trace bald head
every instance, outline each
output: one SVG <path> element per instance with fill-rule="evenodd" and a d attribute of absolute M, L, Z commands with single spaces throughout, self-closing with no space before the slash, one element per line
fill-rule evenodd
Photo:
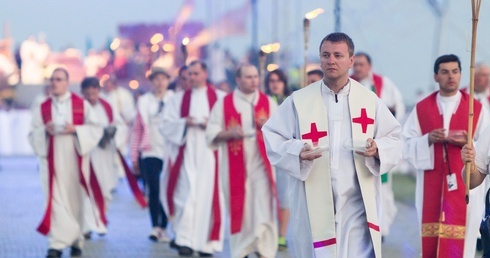
<path fill-rule="evenodd" d="M 487 90 L 490 84 L 490 67 L 487 65 L 483 63 L 477 63 L 475 66 L 475 79 L 474 84 L 475 88 L 475 92 L 483 92 Z"/>
<path fill-rule="evenodd" d="M 250 64 L 241 64 L 236 71 L 236 76 L 235 74 L 237 85 L 239 90 L 246 94 L 250 94 L 254 92 L 258 89 L 259 83 L 259 76 L 258 71 L 256 67 Z"/>
<path fill-rule="evenodd" d="M 69 76 L 67 70 L 63 68 L 56 68 L 53 72 L 50 78 L 50 85 L 51 93 L 55 96 L 60 96 L 64 94 L 68 91 L 69 85 Z"/>

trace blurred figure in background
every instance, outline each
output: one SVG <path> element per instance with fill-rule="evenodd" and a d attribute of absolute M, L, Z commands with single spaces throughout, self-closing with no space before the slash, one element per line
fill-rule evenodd
<path fill-rule="evenodd" d="M 191 86 L 189 82 L 189 74 L 188 67 L 184 65 L 180 67 L 178 73 L 178 77 L 169 85 L 169 89 L 176 91 L 174 92 L 185 91 L 191 88 Z"/>
<path fill-rule="evenodd" d="M 280 208 L 279 221 L 279 235 L 278 244 L 280 250 L 286 250 L 287 246 L 286 235 L 290 216 L 289 203 L 290 201 L 288 187 L 288 182 L 289 176 L 285 173 L 281 173 L 276 167 L 276 182 L 279 201 Z M 279 69 L 276 69 L 267 74 L 265 81 L 265 92 L 279 105 L 292 93 L 288 85 L 287 77 L 283 71 Z"/>
<path fill-rule="evenodd" d="M 92 150 L 90 154 L 90 159 L 92 167 L 103 194 L 104 200 L 104 206 L 106 213 L 109 209 L 109 204 L 112 199 L 111 191 L 117 186 L 118 180 L 116 157 L 118 157 L 117 148 L 124 144 L 127 137 L 127 127 L 124 121 L 116 111 L 115 113 L 108 102 L 100 98 L 100 88 L 99 80 L 94 77 L 86 77 L 81 84 L 81 91 L 85 99 L 89 102 L 92 107 L 99 126 L 104 127 L 104 134 L 97 147 Z M 85 222 L 83 230 L 85 238 L 89 239 L 92 231 L 102 235 L 107 232 L 107 228 L 104 224 L 99 213 L 94 213 L 88 198 L 85 198 L 86 202 L 85 214 Z"/>
<path fill-rule="evenodd" d="M 309 85 L 317 81 L 319 81 L 323 79 L 323 72 L 319 69 L 314 69 L 316 70 L 312 70 L 308 72 L 307 73 L 307 85 Z"/>
<path fill-rule="evenodd" d="M 390 110 L 399 122 L 405 117 L 405 106 L 401 94 L 394 83 L 388 78 L 375 73 L 372 70 L 372 59 L 367 53 L 359 52 L 354 55 L 354 61 L 353 74 L 351 77 L 356 80 L 369 89 L 376 93 L 376 94 L 385 104 Z M 394 221 L 397 212 L 392 185 L 393 172 L 395 169 L 381 176 L 382 182 L 382 191 L 381 214 L 380 221 L 382 225 L 382 236 L 384 237 L 389 235 L 391 225 Z"/>
<path fill-rule="evenodd" d="M 226 94 L 207 85 L 208 71 L 206 64 L 201 61 L 193 61 L 188 65 L 190 89 L 178 92 L 171 100 L 165 112 L 161 131 L 168 143 L 167 158 L 169 168 L 162 178 L 164 189 L 162 196 L 166 210 L 171 218 L 172 227 L 175 231 L 175 238 L 169 247 L 177 249 L 180 256 L 192 256 L 195 250 L 201 256 L 206 257 L 222 250 L 224 238 L 224 212 L 221 187 L 218 182 L 217 165 L 217 154 L 207 145 L 205 131 L 211 110 L 215 103 Z"/>
<path fill-rule="evenodd" d="M 162 122 L 162 113 L 166 107 L 166 104 L 173 94 L 173 91 L 167 89 L 169 82 L 170 76 L 166 71 L 161 68 L 153 68 L 149 78 L 154 88 L 139 98 L 137 104 L 137 115 L 133 126 L 131 138 L 131 159 L 134 171 L 138 171 L 141 169 L 148 191 L 149 205 L 149 209 L 152 228 L 149 239 L 155 242 L 161 241 L 168 242 L 169 240 L 166 230 L 167 224 L 167 218 L 160 199 L 160 177 L 163 167 L 163 159 L 166 151 L 163 138 L 159 131 L 159 126 Z"/>
<path fill-rule="evenodd" d="M 136 115 L 136 111 L 135 102 L 132 93 L 128 90 L 124 88 L 117 85 L 117 78 L 113 75 L 109 75 L 108 79 L 104 80 L 102 85 L 101 97 L 108 101 L 117 113 L 119 113 L 126 123 L 126 124 L 130 125 L 133 121 Z"/>
<path fill-rule="evenodd" d="M 82 226 L 84 222 L 83 200 L 89 195 L 94 203 L 101 200 L 100 187 L 97 181 L 93 182 L 87 175 L 91 174 L 88 170 L 89 154 L 96 147 L 103 135 L 103 128 L 97 126 L 97 118 L 90 104 L 68 90 L 69 82 L 68 72 L 64 69 L 58 67 L 52 74 L 50 81 L 52 96 L 36 108 L 33 114 L 32 126 L 29 136 L 29 140 L 34 151 L 39 158 L 39 165 L 43 189 L 47 198 L 46 211 L 38 231 L 42 234 L 47 236 L 49 244 L 48 258 L 61 257 L 63 248 L 71 247 L 71 257 L 81 257 L 83 242 Z M 105 209 L 98 205 L 96 211 L 104 218 Z"/>
<path fill-rule="evenodd" d="M 265 79 L 265 93 L 273 98 L 279 106 L 291 93 L 291 91 L 287 83 L 287 77 L 283 71 L 279 69 L 274 70 L 268 73 Z"/>
<path fill-rule="evenodd" d="M 226 203 L 230 217 L 231 232 L 230 241 L 231 258 L 241 258 L 253 253 L 260 257 L 274 258 L 277 251 L 277 219 L 275 215 L 275 187 L 274 172 L 266 154 L 264 140 L 261 129 L 264 124 L 277 107 L 275 101 L 258 90 L 260 81 L 257 68 L 249 64 L 244 64 L 237 69 L 236 75 L 237 89 L 218 102 L 212 110 L 206 131 L 206 136 L 208 144 L 218 149 L 221 157 L 219 166 Z"/>

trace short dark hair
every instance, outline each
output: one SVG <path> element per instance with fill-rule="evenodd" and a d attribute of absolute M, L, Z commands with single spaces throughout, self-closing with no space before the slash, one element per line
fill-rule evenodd
<path fill-rule="evenodd" d="M 324 75 L 322 71 L 323 70 L 317 69 L 313 70 L 307 72 L 307 76 L 312 75 L 317 75 L 323 78 Z"/>
<path fill-rule="evenodd" d="M 372 65 L 372 60 L 369 54 L 368 54 L 364 52 L 358 52 L 353 56 L 357 57 L 364 56 L 366 58 L 369 65 Z"/>
<path fill-rule="evenodd" d="M 188 65 L 189 67 L 194 65 L 199 64 L 202 69 L 203 70 L 207 72 L 207 66 L 203 61 L 199 60 L 195 60 L 193 61 Z"/>
<path fill-rule="evenodd" d="M 443 55 L 437 58 L 434 65 L 434 74 L 437 74 L 439 70 L 439 67 L 441 63 L 456 62 L 458 63 L 458 66 L 460 70 L 462 72 L 460 59 L 456 55 L 452 54 L 447 54 L 449 55 Z"/>
<path fill-rule="evenodd" d="M 95 77 L 85 77 L 81 83 L 81 90 L 83 91 L 89 88 L 95 88 L 100 89 L 100 84 L 99 80 Z"/>
<path fill-rule="evenodd" d="M 284 96 L 289 96 L 291 93 L 291 91 L 288 85 L 288 80 L 286 74 L 281 70 L 279 68 L 268 73 L 265 78 L 265 84 L 264 82 L 265 88 L 265 92 L 267 95 L 271 95 L 272 94 L 269 86 L 269 81 L 270 77 L 272 74 L 276 74 L 278 77 L 280 81 L 284 83 L 284 90 L 283 92 Z"/>
<path fill-rule="evenodd" d="M 66 76 L 67 81 L 69 81 L 69 74 L 68 72 L 65 68 L 61 67 L 57 67 L 59 68 L 55 68 L 52 73 L 53 74 L 58 71 L 59 71 L 63 72 Z"/>
<path fill-rule="evenodd" d="M 344 42 L 347 44 L 348 48 L 349 56 L 353 56 L 355 47 L 353 42 L 351 38 L 346 34 L 341 32 L 336 32 L 328 34 L 326 37 L 325 36 L 322 40 L 319 47 L 319 51 L 321 52 L 321 48 L 323 43 L 327 41 L 339 43 L 337 42 Z"/>
<path fill-rule="evenodd" d="M 180 67 L 178 72 L 178 76 L 181 77 L 183 72 L 187 70 L 188 70 L 188 66 L 184 65 Z"/>

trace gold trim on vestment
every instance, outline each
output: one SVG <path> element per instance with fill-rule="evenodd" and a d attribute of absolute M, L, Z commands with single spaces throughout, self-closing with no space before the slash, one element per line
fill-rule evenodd
<path fill-rule="evenodd" d="M 453 225 L 442 224 L 436 223 L 426 223 L 422 225 L 422 237 L 437 237 L 453 239 L 464 239 L 465 237 L 465 226 Z"/>

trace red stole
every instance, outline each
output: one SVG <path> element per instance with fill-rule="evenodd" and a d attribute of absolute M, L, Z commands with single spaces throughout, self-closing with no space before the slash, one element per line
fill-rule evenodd
<path fill-rule="evenodd" d="M 172 216 L 175 214 L 175 210 L 173 198 L 184 156 L 184 153 L 186 144 L 183 144 L 180 148 L 174 164 L 169 161 L 169 178 L 166 196 L 167 196 L 167 201 L 169 208 L 169 215 Z M 218 170 L 218 156 L 216 151 L 214 152 L 215 162 L 215 173 L 212 206 L 212 223 L 210 233 L 210 240 L 219 240 L 221 221 L 220 205 L 219 201 Z M 189 116 L 191 100 L 192 89 L 184 91 L 183 99 L 181 105 L 181 117 L 183 118 Z M 211 110 L 217 100 L 217 95 L 215 89 L 208 85 L 207 88 L 207 95 L 209 106 L 209 110 Z"/>
<path fill-rule="evenodd" d="M 383 85 L 383 78 L 381 75 L 375 74 L 373 72 L 372 76 L 372 80 L 374 85 L 374 91 L 379 98 L 381 98 L 382 89 Z M 354 76 L 351 76 L 351 78 L 359 82 L 359 79 Z"/>
<path fill-rule="evenodd" d="M 240 232 L 242 224 L 244 211 L 245 197 L 246 168 L 245 157 L 243 149 L 243 140 L 231 140 L 227 142 L 229 170 L 230 209 L 231 223 L 231 234 Z M 229 93 L 224 99 L 224 117 L 226 130 L 236 127 L 241 126 L 241 114 L 237 112 L 233 102 L 233 93 Z M 276 198 L 276 188 L 272 172 L 272 167 L 267 157 L 266 152 L 263 135 L 260 127 L 256 123 L 256 136 L 258 149 L 262 157 L 270 181 L 272 194 Z M 259 92 L 259 98 L 257 103 L 254 108 L 255 122 L 263 118 L 269 118 L 270 114 L 268 97 L 264 94 Z"/>
<path fill-rule="evenodd" d="M 423 257 L 463 257 L 466 220 L 465 186 L 461 172 L 464 165 L 460 157 L 460 153 L 461 147 L 447 143 L 447 153 L 445 153 L 444 145 L 440 143 L 434 143 L 434 169 L 424 171 L 424 189 L 422 215 L 422 247 Z M 443 127 L 443 116 L 439 112 L 436 97 L 438 92 L 435 92 L 417 104 L 417 114 L 421 130 L 423 136 L 435 129 Z M 467 130 L 468 118 L 468 111 L 469 95 L 461 90 L 462 95 L 460 103 L 455 113 L 451 118 L 449 130 Z M 448 191 L 447 181 L 446 177 L 450 172 L 456 174 L 458 190 Z M 474 105 L 474 112 L 475 116 L 473 128 L 476 128 L 481 109 L 481 104 L 475 100 Z"/>
<path fill-rule="evenodd" d="M 37 229 L 41 234 L 46 235 L 50 232 L 52 209 L 53 189 L 53 185 L 55 174 L 54 136 L 49 135 L 48 153 L 47 157 L 48 165 L 48 201 L 45 213 L 41 222 Z M 105 225 L 107 222 L 105 215 L 104 201 L 100 187 L 94 173 L 91 164 L 90 167 L 90 176 L 89 183 L 102 221 Z M 80 125 L 84 124 L 84 102 L 82 98 L 72 93 L 71 96 L 73 125 Z M 41 104 L 41 113 L 44 124 L 52 122 L 52 99 L 50 98 Z M 77 160 L 79 172 L 80 182 L 86 193 L 90 196 L 90 192 L 85 178 L 82 171 L 82 158 L 76 150 L 77 156 Z"/>
<path fill-rule="evenodd" d="M 124 158 L 120 151 L 116 148 L 118 156 L 123 166 L 128 183 L 133 194 L 136 200 L 142 208 L 143 208 L 147 207 L 147 203 L 145 199 L 144 195 L 138 186 L 136 178 L 132 172 L 131 174 L 131 171 Z M 111 105 L 106 101 L 102 99 L 99 99 L 100 104 L 102 105 L 109 119 L 109 124 L 112 124 L 114 119 L 113 115 L 113 111 Z"/>

